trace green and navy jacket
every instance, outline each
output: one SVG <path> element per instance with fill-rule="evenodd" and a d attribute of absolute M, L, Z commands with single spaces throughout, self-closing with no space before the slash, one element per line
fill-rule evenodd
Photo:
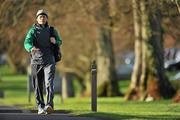
<path fill-rule="evenodd" d="M 39 50 L 33 54 L 31 52 L 31 64 L 48 64 L 55 63 L 54 57 L 52 49 L 52 43 L 50 41 L 50 26 L 47 24 L 44 26 L 38 24 L 34 24 L 29 30 L 27 34 L 24 42 L 24 46 L 27 51 L 30 52 L 33 47 L 39 48 Z M 62 40 L 56 29 L 54 29 L 54 33 L 56 41 L 55 45 L 56 43 L 59 47 L 62 44 Z"/>

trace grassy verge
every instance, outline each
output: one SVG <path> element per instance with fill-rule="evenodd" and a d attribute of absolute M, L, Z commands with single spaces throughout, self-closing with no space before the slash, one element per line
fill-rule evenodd
<path fill-rule="evenodd" d="M 64 99 L 63 103 L 62 103 L 60 95 L 56 94 L 54 98 L 55 105 L 55 109 L 57 110 L 61 110 L 70 112 L 72 114 L 79 116 L 88 116 L 93 117 L 100 118 L 103 120 L 110 120 L 131 119 L 141 119 L 145 120 L 150 119 L 148 120 L 157 119 L 180 119 L 180 104 L 175 104 L 170 100 L 163 100 L 151 102 L 129 101 L 124 101 L 123 98 L 119 97 L 107 98 L 98 98 L 98 112 L 91 112 L 91 99 L 89 98 L 79 98 L 81 97 L 70 98 Z M 32 95 L 32 102 L 28 104 L 28 98 L 26 89 L 27 79 L 26 75 L 12 75 L 5 73 L 1 77 L 0 85 L 0 89 L 4 91 L 5 97 L 0 99 L 0 106 L 9 105 L 20 107 L 24 109 L 36 109 L 35 106 L 35 100 L 33 92 Z M 121 91 L 125 92 L 129 83 L 127 80 L 125 81 L 120 81 Z"/>

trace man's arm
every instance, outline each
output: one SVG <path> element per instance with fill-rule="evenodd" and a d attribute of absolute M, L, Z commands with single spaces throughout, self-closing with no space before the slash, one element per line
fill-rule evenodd
<path fill-rule="evenodd" d="M 33 47 L 33 43 L 34 35 L 33 37 L 34 31 L 32 27 L 31 27 L 27 34 L 25 39 L 24 44 L 25 49 L 29 52 L 31 52 L 31 50 Z"/>
<path fill-rule="evenodd" d="M 56 38 L 56 43 L 59 47 L 62 43 L 62 40 L 60 35 L 58 33 L 56 29 L 54 29 L 54 31 Z"/>

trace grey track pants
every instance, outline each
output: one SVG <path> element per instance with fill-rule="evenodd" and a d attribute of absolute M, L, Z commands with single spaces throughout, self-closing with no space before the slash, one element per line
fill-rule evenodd
<path fill-rule="evenodd" d="M 54 89 L 54 84 L 55 68 L 55 64 L 40 65 L 36 64 L 32 64 L 31 67 L 32 67 L 31 71 L 32 69 L 32 78 L 33 86 L 35 91 L 36 103 L 38 107 L 39 107 L 39 106 L 43 108 L 45 105 L 43 94 L 44 85 L 46 89 L 46 105 L 51 105 L 53 107 L 54 103 L 53 105 Z"/>

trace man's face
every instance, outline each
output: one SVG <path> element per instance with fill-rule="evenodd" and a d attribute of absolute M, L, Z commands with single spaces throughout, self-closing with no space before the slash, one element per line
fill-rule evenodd
<path fill-rule="evenodd" d="M 40 23 L 42 25 L 46 23 L 47 22 L 47 18 L 46 15 L 40 15 L 37 17 L 37 21 L 39 25 Z"/>

